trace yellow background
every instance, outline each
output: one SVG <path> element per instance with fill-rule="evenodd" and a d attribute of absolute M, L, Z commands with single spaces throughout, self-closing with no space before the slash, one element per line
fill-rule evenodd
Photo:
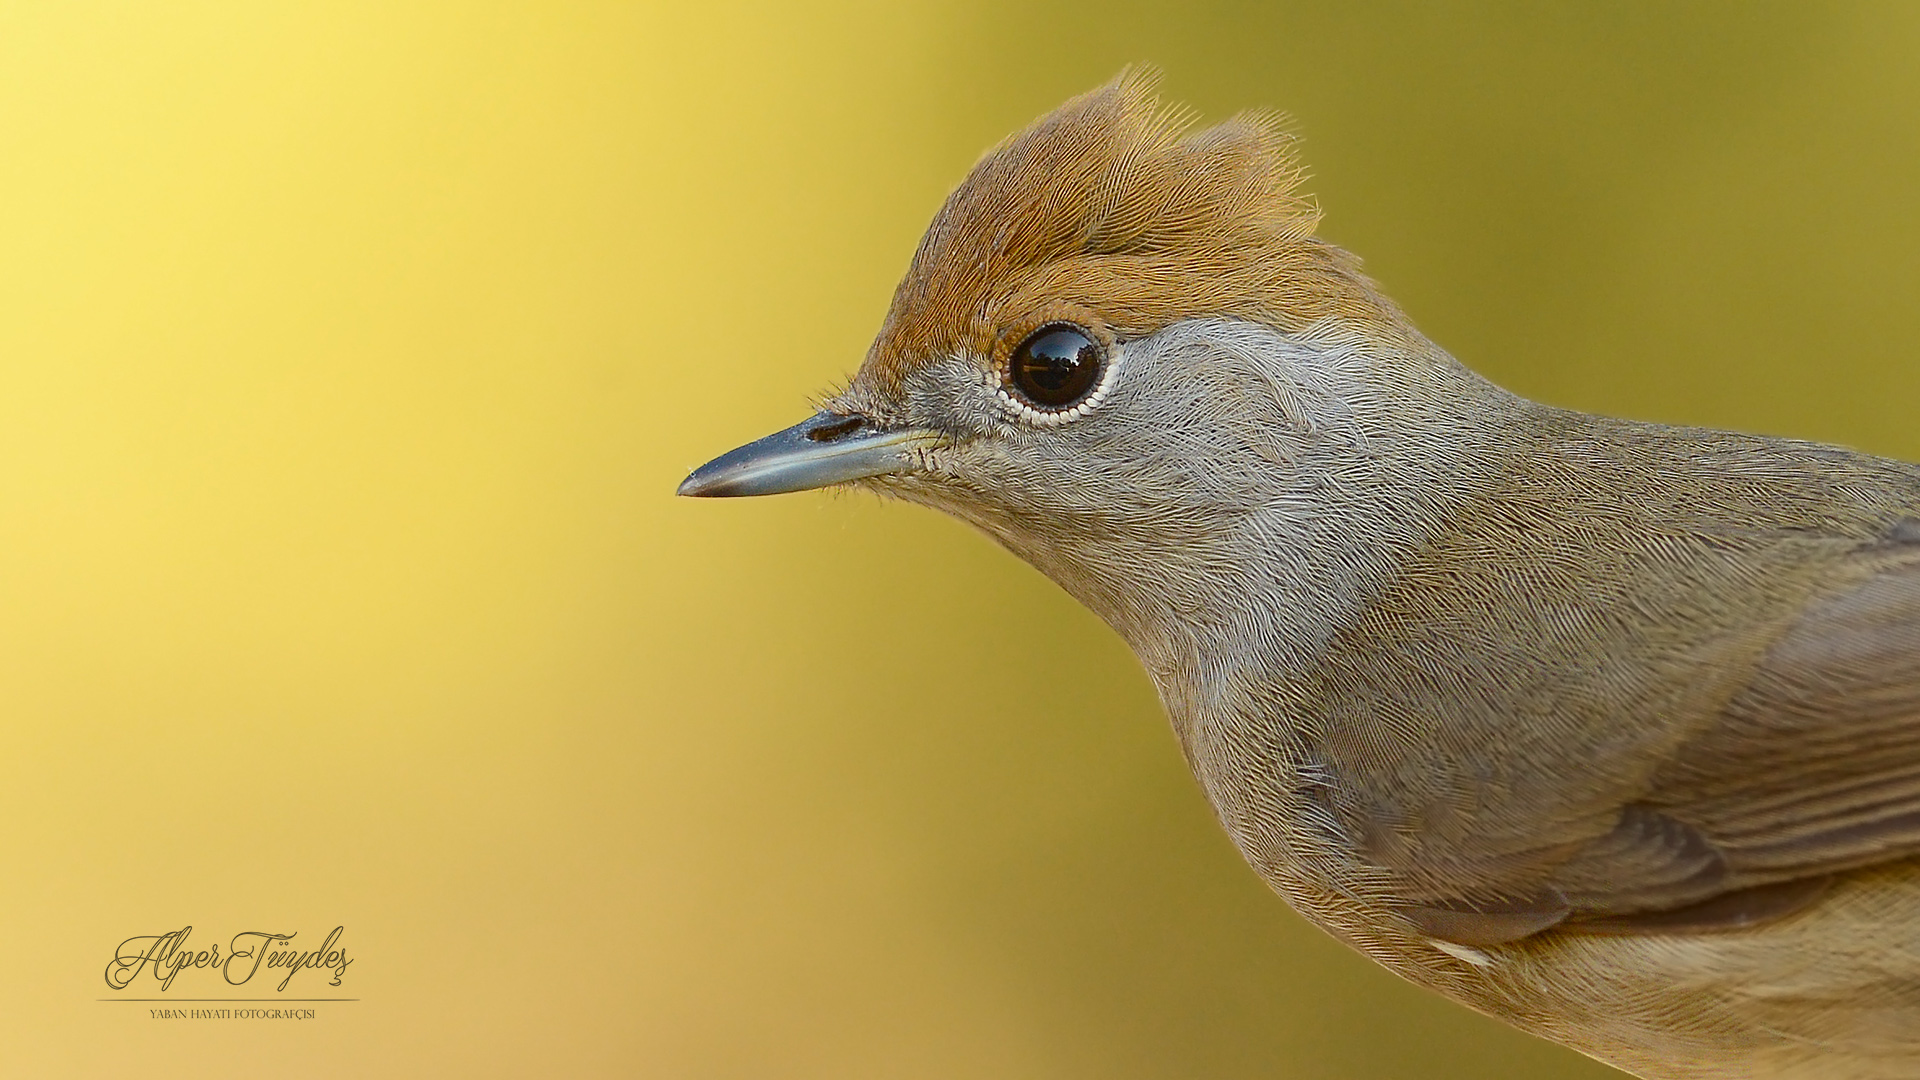
<path fill-rule="evenodd" d="M 857 362 L 926 219 L 984 146 L 1136 59 L 1164 66 L 1167 90 L 1213 117 L 1260 105 L 1294 113 L 1332 239 L 1352 247 L 1434 338 L 1514 390 L 1592 410 L 1809 436 L 1919 457 L 1920 9 L 1904 5 L 1169 4 L 961 2 L 810 5 L 94 3 L 0 2 L 0 1006 L 0 1073 L 7 1076 L 1599 1078 L 1605 1070 L 1404 986 L 1307 928 L 1246 871 L 1203 808 L 1143 677 L 1112 635 L 1040 577 L 959 525 L 915 509 L 818 494 L 714 504 L 669 496 L 690 466 L 791 421 Z M 193 925 L 202 945 L 246 929 L 344 930 L 354 966 L 310 1022 L 163 1022 L 111 997 L 100 976 L 119 940 Z"/>

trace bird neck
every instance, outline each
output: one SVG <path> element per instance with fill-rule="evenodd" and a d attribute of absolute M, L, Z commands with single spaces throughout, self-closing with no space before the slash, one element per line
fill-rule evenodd
<path fill-rule="evenodd" d="M 1240 699 L 1312 670 L 1332 638 L 1354 622 L 1412 555 L 1502 480 L 1544 408 L 1496 387 L 1424 340 L 1384 352 L 1378 341 L 1332 326 L 1304 335 L 1269 335 L 1261 361 L 1278 384 L 1292 388 L 1298 433 L 1286 455 L 1243 488 L 1254 496 L 1214 514 L 1193 515 L 1179 542 L 1132 561 L 1120 550 L 1026 555 L 1123 635 L 1148 670 L 1189 753 L 1197 725 L 1208 716 L 1266 705 Z"/>

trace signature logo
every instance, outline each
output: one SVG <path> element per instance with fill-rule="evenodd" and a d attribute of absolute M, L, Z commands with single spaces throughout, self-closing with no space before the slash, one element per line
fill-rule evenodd
<path fill-rule="evenodd" d="M 303 971 L 331 972 L 327 986 L 339 987 L 351 961 L 340 941 L 345 928 L 336 926 L 315 948 L 303 949 L 295 944 L 298 934 L 248 930 L 234 935 L 223 950 L 217 942 L 201 950 L 189 947 L 192 925 L 178 930 L 156 935 L 131 937 L 120 943 L 105 970 L 105 983 L 114 990 L 124 990 L 144 972 L 157 981 L 164 992 L 187 969 L 217 971 L 229 986 L 245 986 L 263 969 L 268 971 L 267 980 L 284 971 L 275 989 L 285 991 L 295 976 Z"/>

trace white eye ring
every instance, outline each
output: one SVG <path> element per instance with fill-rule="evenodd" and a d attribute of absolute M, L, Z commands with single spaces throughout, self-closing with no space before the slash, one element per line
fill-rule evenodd
<path fill-rule="evenodd" d="M 1116 341 L 1107 351 L 1098 380 L 1085 397 L 1070 407 L 1059 410 L 1048 410 L 1037 408 L 1023 400 L 1007 385 L 1005 373 L 991 368 L 983 371 L 983 382 L 991 390 L 1003 409 L 1014 418 L 1039 427 L 1056 427 L 1084 417 L 1099 407 L 1110 394 L 1123 361 L 1124 344 Z"/>

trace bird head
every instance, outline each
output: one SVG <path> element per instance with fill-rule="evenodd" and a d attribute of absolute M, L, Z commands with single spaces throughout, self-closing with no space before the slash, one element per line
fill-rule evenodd
<path fill-rule="evenodd" d="M 815 417 L 703 465 L 679 487 L 684 496 L 752 496 L 849 483 L 938 508 L 979 526 L 1142 644 L 1139 629 L 1168 622 L 1168 605 L 1204 606 L 1204 593 L 1253 585 L 1231 548 L 1299 532 L 1333 492 L 1371 466 L 1363 412 L 1428 372 L 1465 373 L 1421 339 L 1344 252 L 1315 237 L 1319 211 L 1303 194 L 1292 139 L 1273 116 L 1245 114 L 1207 128 L 1156 98 L 1149 75 L 1131 72 L 1072 100 L 986 154 L 944 204 L 923 238 L 862 367 Z"/>

